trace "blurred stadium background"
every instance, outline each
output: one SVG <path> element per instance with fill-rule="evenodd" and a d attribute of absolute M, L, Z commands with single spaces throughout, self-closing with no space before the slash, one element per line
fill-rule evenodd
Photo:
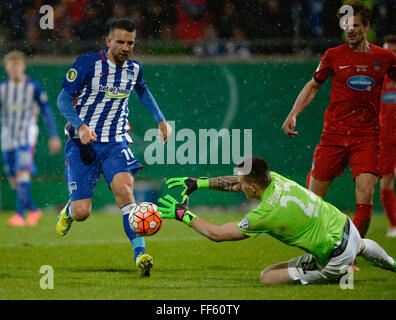
<path fill-rule="evenodd" d="M 305 177 L 311 166 L 313 151 L 319 140 L 323 121 L 323 113 L 329 102 L 330 82 L 326 83 L 311 105 L 298 119 L 298 138 L 290 139 L 281 131 L 281 126 L 301 88 L 309 80 L 319 61 L 321 54 L 328 48 L 339 44 L 344 40 L 335 13 L 344 1 L 330 0 L 150 0 L 120 1 L 98 0 L 9 0 L 0 2 L 0 56 L 14 49 L 22 50 L 28 57 L 27 74 L 43 83 L 47 91 L 61 135 L 66 121 L 56 107 L 56 101 L 64 75 L 79 54 L 104 49 L 105 26 L 111 18 L 128 17 L 134 21 L 137 28 L 137 40 L 134 59 L 143 63 L 143 76 L 167 119 L 175 122 L 176 131 L 188 127 L 198 135 L 199 129 L 241 129 L 241 141 L 244 129 L 252 129 L 253 152 L 266 158 L 272 169 L 305 185 Z M 174 176 L 211 176 L 232 174 L 233 164 L 213 165 L 147 164 L 144 160 L 144 150 L 152 141 L 144 141 L 145 132 L 157 124 L 133 95 L 130 102 L 131 135 L 135 142 L 131 147 L 136 157 L 145 165 L 145 169 L 137 175 L 136 196 L 138 200 L 156 201 L 158 194 L 165 191 L 164 179 Z M 42 123 L 36 154 L 37 175 L 33 178 L 33 198 L 42 209 L 63 206 L 68 197 L 64 176 L 64 153 L 53 157 L 48 156 L 47 135 Z M 384 35 L 396 32 L 396 0 L 366 0 L 373 9 L 373 22 L 369 37 L 372 42 L 381 45 Z M 349 170 L 344 176 L 334 181 L 327 198 L 341 209 L 355 211 L 354 186 Z M 192 205 L 243 206 L 247 203 L 243 194 L 208 193 L 202 191 L 194 195 Z M 94 209 L 101 209 L 115 202 L 105 183 L 101 178 L 94 195 Z M 0 210 L 14 210 L 15 199 L 1 167 L 1 185 Z M 50 5 L 54 10 L 54 29 L 39 29 L 40 9 L 42 5 Z M 374 210 L 382 212 L 377 185 Z M 0 79 L 5 79 L 4 67 L 0 68 Z M 176 142 L 177 149 L 183 142 Z"/>

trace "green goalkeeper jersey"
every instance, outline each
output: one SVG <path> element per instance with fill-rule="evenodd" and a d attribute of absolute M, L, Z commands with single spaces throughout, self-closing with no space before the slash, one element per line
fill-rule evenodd
<path fill-rule="evenodd" d="M 247 236 L 256 237 L 262 233 L 266 233 L 286 244 L 300 248 L 310 253 L 316 257 L 321 264 L 327 264 L 329 255 L 334 248 L 335 244 L 342 239 L 344 226 L 346 222 L 347 216 L 312 192 L 293 181 L 286 178 L 274 172 L 270 172 L 272 181 L 261 197 L 259 206 L 250 212 L 242 219 L 238 225 L 238 229 Z"/>

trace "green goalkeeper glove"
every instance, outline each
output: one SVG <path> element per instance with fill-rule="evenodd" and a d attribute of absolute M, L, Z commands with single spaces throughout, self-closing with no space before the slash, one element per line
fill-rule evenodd
<path fill-rule="evenodd" d="M 193 221 L 197 216 L 188 210 L 188 196 L 182 203 L 178 203 L 178 201 L 168 194 L 163 197 L 166 199 L 160 198 L 157 201 L 166 207 L 158 207 L 157 209 L 160 213 L 160 218 L 165 219 L 175 219 L 181 221 L 190 226 Z"/>
<path fill-rule="evenodd" d="M 197 178 L 181 177 L 177 177 L 175 178 L 171 178 L 166 181 L 166 185 L 167 184 L 169 189 L 180 186 L 185 187 L 182 193 L 181 194 L 183 197 L 183 203 L 184 203 L 189 195 L 193 192 L 199 189 L 209 189 L 209 179 L 207 178 Z"/>

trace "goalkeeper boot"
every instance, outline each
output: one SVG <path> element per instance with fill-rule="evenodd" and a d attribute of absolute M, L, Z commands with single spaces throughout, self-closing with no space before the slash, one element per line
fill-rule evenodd
<path fill-rule="evenodd" d="M 140 277 L 148 277 L 150 276 L 150 272 L 153 266 L 153 259 L 150 255 L 140 253 L 136 259 L 136 266 Z"/>
<path fill-rule="evenodd" d="M 70 199 L 69 201 L 66 205 L 62 210 L 58 216 L 56 226 L 56 230 L 57 234 L 61 236 L 65 236 L 69 230 L 73 221 L 73 219 L 69 216 L 68 209 L 70 205 Z"/>

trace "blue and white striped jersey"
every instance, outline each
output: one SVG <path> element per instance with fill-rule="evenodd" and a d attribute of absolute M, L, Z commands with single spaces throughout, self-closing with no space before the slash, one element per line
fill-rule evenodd
<path fill-rule="evenodd" d="M 123 137 L 129 142 L 133 142 L 128 133 L 130 128 L 127 117 L 129 112 L 128 105 L 128 101 L 131 91 L 141 92 L 146 89 L 145 82 L 142 77 L 142 69 L 139 62 L 127 59 L 122 67 L 117 66 L 106 57 L 106 49 L 99 52 L 84 54 L 78 57 L 72 67 L 67 73 L 62 83 L 63 88 L 75 97 L 75 108 L 79 118 L 93 130 L 97 135 L 97 142 L 123 141 Z"/>
<path fill-rule="evenodd" d="M 45 119 L 45 123 L 51 136 L 57 136 L 57 132 L 55 120 L 48 104 L 48 100 L 47 95 L 39 82 L 27 77 L 25 80 L 18 83 L 8 79 L 0 83 L 0 98 L 1 120 L 1 147 L 3 151 L 13 150 L 22 146 L 33 146 L 37 143 L 38 128 L 37 123 L 40 110 L 42 111 Z"/>

